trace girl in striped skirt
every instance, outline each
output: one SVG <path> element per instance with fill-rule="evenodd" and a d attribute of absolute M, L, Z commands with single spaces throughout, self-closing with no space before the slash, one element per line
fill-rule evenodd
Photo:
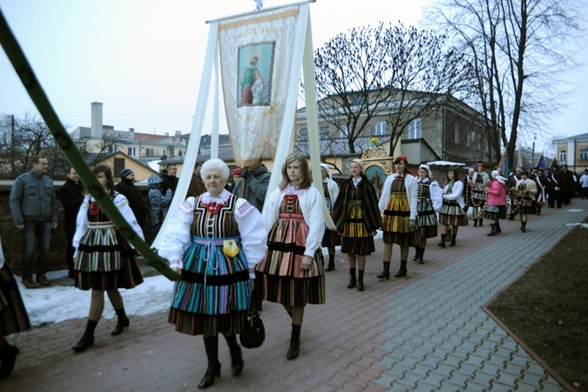
<path fill-rule="evenodd" d="M 456 246 L 456 238 L 459 226 L 467 226 L 468 224 L 466 215 L 463 209 L 464 203 L 462 195 L 463 187 L 463 183 L 458 178 L 457 170 L 451 167 L 447 174 L 447 180 L 443 190 L 443 204 L 439 212 L 439 222 L 441 225 L 441 242 L 437 245 L 444 248 L 448 229 L 451 225 L 451 241 L 450 246 Z"/>
<path fill-rule="evenodd" d="M 252 279 L 255 278 L 254 267 L 265 255 L 267 234 L 264 228 L 260 212 L 246 200 L 238 197 L 224 189 L 231 171 L 221 159 L 211 159 L 202 164 L 201 173 L 207 191 L 197 197 L 188 197 L 179 208 L 168 216 L 170 223 L 164 233 L 158 254 L 169 261 L 171 268 L 181 273 L 182 279 L 174 285 L 168 321 L 175 324 L 176 331 L 190 335 L 202 335 L 208 361 L 207 371 L 197 388 L 204 389 L 214 384 L 215 377 L 220 377 L 221 366 L 218 357 L 218 335 L 223 334 L 228 345 L 231 357 L 232 375 L 239 376 L 244 366 L 240 347 L 235 336 L 244 331 L 251 302 Z"/>
<path fill-rule="evenodd" d="M 517 205 L 519 206 L 519 213 L 521 224 L 520 230 L 524 233 L 526 230 L 526 226 L 528 218 L 528 214 L 535 214 L 535 198 L 537 191 L 537 187 L 535 181 L 529 178 L 529 174 L 527 170 L 523 170 L 521 173 L 521 177 L 518 182 L 517 180 L 515 192 Z"/>
<path fill-rule="evenodd" d="M 265 226 L 269 231 L 268 238 L 268 249 L 264 259 L 256 268 L 263 278 L 264 299 L 272 302 L 281 303 L 291 317 L 292 325 L 290 345 L 286 355 L 287 359 L 295 359 L 299 353 L 299 338 L 306 304 L 325 304 L 325 274 L 321 245 L 325 227 L 323 208 L 324 201 L 319 192 L 312 184 L 307 158 L 294 152 L 287 157 L 282 169 L 282 180 L 279 188 L 273 191 L 266 202 L 263 212 L 263 219 Z"/>
<path fill-rule="evenodd" d="M 381 279 L 388 279 L 390 275 L 389 269 L 392 256 L 392 244 L 399 244 L 401 252 L 401 265 L 395 277 L 404 277 L 407 273 L 407 262 L 409 247 L 416 246 L 420 241 L 418 228 L 416 224 L 417 206 L 417 181 L 408 169 L 408 164 L 406 156 L 400 156 L 393 160 L 395 172 L 386 179 L 379 203 L 379 207 L 382 214 L 382 225 L 384 246 L 383 263 L 383 270 L 377 277 Z"/>
<path fill-rule="evenodd" d="M 136 252 L 132 246 L 121 234 L 95 200 L 87 194 L 78 213 L 76 230 L 73 241 L 73 245 L 76 250 L 74 260 L 75 286 L 82 290 L 92 290 L 92 294 L 88 322 L 85 331 L 80 341 L 71 348 L 77 352 L 83 351 L 94 344 L 94 331 L 102 315 L 104 306 L 104 292 L 106 292 L 117 315 L 117 324 L 111 335 L 118 335 L 122 333 L 125 327 L 129 327 L 129 320 L 125 313 L 123 300 L 118 288 L 130 289 L 144 282 L 136 257 Z M 110 196 L 121 213 L 140 237 L 144 238 L 143 233 L 129 205 L 127 198 L 123 195 L 115 192 L 112 173 L 109 167 L 102 165 L 98 165 L 92 171 Z"/>
<path fill-rule="evenodd" d="M 437 216 L 436 212 L 439 211 L 442 205 L 442 192 L 438 183 L 434 180 L 429 166 L 422 163 L 419 167 L 419 178 L 417 179 L 418 189 L 417 220 L 416 219 L 420 234 L 420 242 L 416 247 L 416 254 L 414 260 L 420 264 L 424 263 L 423 257 L 427 242 L 427 238 L 432 238 L 436 237 L 438 233 L 437 220 Z"/>
<path fill-rule="evenodd" d="M 351 289 L 357 286 L 358 291 L 364 291 L 363 277 L 366 263 L 366 256 L 375 251 L 374 236 L 381 225 L 381 218 L 378 208 L 378 202 L 375 189 L 363 172 L 363 161 L 354 158 L 349 165 L 351 177 L 344 181 L 333 208 L 332 217 L 342 240 L 341 252 L 347 254 L 350 278 L 347 288 Z M 355 276 L 356 264 L 358 268 L 358 280 Z"/>
<path fill-rule="evenodd" d="M 7 263 L 5 263 L 1 240 L 0 241 L 0 379 L 8 377 L 14 369 L 16 357 L 20 352 L 18 348 L 8 343 L 5 336 L 30 329 L 30 322 L 16 281 Z"/>
<path fill-rule="evenodd" d="M 321 162 L 321 174 L 323 182 L 323 191 L 328 212 L 332 212 L 333 204 L 337 197 L 339 192 L 339 188 L 336 182 L 331 178 L 329 165 Z M 331 230 L 326 227 L 321 246 L 323 247 L 327 247 L 329 256 L 329 262 L 326 271 L 331 271 L 335 269 L 335 247 L 341 245 L 341 238 L 336 230 Z"/>

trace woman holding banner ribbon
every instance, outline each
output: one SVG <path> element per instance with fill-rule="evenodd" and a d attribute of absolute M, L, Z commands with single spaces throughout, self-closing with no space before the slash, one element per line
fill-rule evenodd
<path fill-rule="evenodd" d="M 75 286 L 82 290 L 92 290 L 91 300 L 88 321 L 85 331 L 80 341 L 71 348 L 77 352 L 83 351 L 94 344 L 94 331 L 102 315 L 104 307 L 104 292 L 106 292 L 118 317 L 116 328 L 110 334 L 114 336 L 121 334 L 125 327 L 129 327 L 129 320 L 125 312 L 123 300 L 118 288 L 131 289 L 143 282 L 142 276 L 134 248 L 129 244 L 95 200 L 88 195 L 83 201 L 77 216 L 77 226 L 72 245 L 77 249 L 74 258 Z M 139 236 L 143 238 L 142 231 L 125 196 L 115 192 L 113 176 L 110 167 L 99 165 L 94 168 L 93 172 L 100 183 L 106 190 L 121 213 Z"/>
<path fill-rule="evenodd" d="M 323 304 L 325 300 L 325 283 L 323 259 L 321 244 L 325 228 L 323 209 L 324 200 L 319 192 L 313 185 L 307 159 L 300 154 L 292 153 L 287 157 L 282 169 L 282 180 L 279 187 L 271 193 L 263 212 L 263 220 L 268 231 L 268 250 L 264 259 L 256 268 L 263 279 L 264 299 L 273 302 L 282 304 L 291 318 L 292 326 L 290 345 L 286 357 L 290 360 L 297 358 L 299 354 L 299 339 L 306 304 Z"/>
<path fill-rule="evenodd" d="M 236 334 L 244 332 L 251 301 L 251 279 L 255 279 L 254 266 L 265 256 L 267 233 L 264 228 L 260 212 L 249 202 L 230 193 L 225 188 L 230 172 L 228 167 L 221 159 L 211 159 L 202 164 L 201 173 L 207 191 L 197 198 L 188 197 L 178 209 L 167 214 L 171 222 L 166 231 L 161 233 L 163 237 L 159 252 L 162 257 L 170 261 L 170 266 L 176 271 L 181 272 L 182 280 L 175 284 L 168 321 L 175 324 L 177 332 L 193 335 L 202 335 L 208 360 L 208 369 L 197 388 L 204 389 L 214 384 L 215 377 L 220 377 L 221 364 L 218 360 L 218 334 L 222 332 L 228 344 L 232 363 L 232 375 L 239 376 L 244 365 Z"/>

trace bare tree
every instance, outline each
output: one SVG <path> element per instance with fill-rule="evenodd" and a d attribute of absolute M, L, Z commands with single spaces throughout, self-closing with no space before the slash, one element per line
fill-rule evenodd
<path fill-rule="evenodd" d="M 502 147 L 506 147 L 508 161 L 512 164 L 519 135 L 526 135 L 530 137 L 548 123 L 548 116 L 561 108 L 563 91 L 557 89 L 561 84 L 564 73 L 575 66 L 572 56 L 579 30 L 579 2 L 574 0 L 442 0 L 436 8 L 431 8 L 425 19 L 440 22 L 453 33 L 455 45 L 461 48 L 475 66 L 477 98 L 470 102 L 480 109 L 487 121 L 486 126 L 494 149 L 498 154 Z"/>
<path fill-rule="evenodd" d="M 323 120 L 332 125 L 347 139 L 348 148 L 351 153 L 355 152 L 355 142 L 368 128 L 375 117 L 386 116 L 391 127 L 387 132 L 393 141 L 397 141 L 410 122 L 424 113 L 433 111 L 441 102 L 440 96 L 460 90 L 467 85 L 471 68 L 458 51 L 446 47 L 446 37 L 412 27 L 405 28 L 401 23 L 395 26 L 380 24 L 376 27 L 354 28 L 331 39 L 315 53 L 316 85 L 318 98 L 319 114 Z M 391 143 L 392 154 L 395 143 Z"/>

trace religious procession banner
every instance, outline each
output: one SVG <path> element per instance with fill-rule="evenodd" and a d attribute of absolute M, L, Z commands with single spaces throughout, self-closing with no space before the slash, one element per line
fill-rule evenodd
<path fill-rule="evenodd" d="M 292 129 L 294 123 L 284 124 L 284 116 L 289 95 L 297 91 L 290 91 L 290 82 L 294 69 L 297 82 L 300 76 L 300 66 L 293 68 L 293 57 L 296 38 L 307 31 L 297 31 L 298 21 L 301 14 L 299 6 L 291 6 L 261 13 L 253 13 L 218 23 L 222 87 L 229 131 L 236 163 L 240 166 L 248 166 L 259 161 L 267 147 L 271 158 L 275 158 L 280 135 L 283 126 Z"/>

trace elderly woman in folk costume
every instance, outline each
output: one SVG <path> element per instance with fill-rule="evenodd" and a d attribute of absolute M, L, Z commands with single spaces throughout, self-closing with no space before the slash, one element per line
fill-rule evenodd
<path fill-rule="evenodd" d="M 528 214 L 536 213 L 534 212 L 535 197 L 537 192 L 537 187 L 534 180 L 529 179 L 529 175 L 527 170 L 522 170 L 521 177 L 516 184 L 515 194 L 517 204 L 519 208 L 519 213 L 521 224 L 520 230 L 524 233 L 526 232 L 526 226 L 528 218 Z"/>
<path fill-rule="evenodd" d="M 366 261 L 366 256 L 375 251 L 374 236 L 381 225 L 381 217 L 378 210 L 378 201 L 374 187 L 363 172 L 363 162 L 359 159 L 353 159 L 349 165 L 351 176 L 343 182 L 340 192 L 334 204 L 332 216 L 338 232 L 342 238 L 341 251 L 347 254 L 350 278 L 347 288 L 351 289 L 357 286 L 358 291 L 364 291 L 363 279 Z M 356 265 L 358 269 L 358 276 L 356 279 Z"/>
<path fill-rule="evenodd" d="M 428 238 L 435 238 L 438 234 L 438 227 L 437 212 L 441 209 L 442 203 L 442 191 L 437 181 L 433 180 L 433 175 L 428 164 L 421 164 L 419 167 L 419 176 L 417 180 L 418 190 L 417 218 L 416 220 L 420 235 L 420 242 L 416 247 L 416 252 L 414 260 L 420 264 L 424 264 L 424 253 Z"/>
<path fill-rule="evenodd" d="M 473 213 L 474 227 L 482 226 L 484 206 L 486 198 L 486 189 L 490 180 L 488 174 L 484 170 L 484 166 L 480 161 L 477 165 L 476 170 L 472 176 L 472 181 L 473 185 L 472 192 L 472 203 Z"/>
<path fill-rule="evenodd" d="M 202 335 L 208 362 L 207 370 L 198 387 L 203 390 L 214 384 L 215 377 L 220 377 L 221 364 L 218 360 L 218 335 L 223 334 L 229 347 L 233 376 L 241 375 L 244 364 L 236 335 L 244 331 L 251 302 L 251 279 L 255 278 L 255 266 L 265 255 L 267 235 L 260 212 L 249 202 L 232 194 L 224 188 L 230 173 L 228 166 L 221 159 L 210 159 L 202 165 L 201 173 L 207 191 L 196 198 L 188 197 L 176 211 L 171 211 L 168 218 L 170 223 L 166 231 L 162 233 L 162 242 L 158 251 L 161 256 L 170 261 L 171 268 L 181 273 L 182 278 L 174 287 L 168 321 L 174 324 L 177 331 L 189 335 Z"/>
<path fill-rule="evenodd" d="M 381 279 L 388 279 L 390 275 L 390 264 L 392 256 L 392 245 L 396 243 L 401 247 L 401 265 L 395 277 L 404 277 L 407 273 L 407 263 L 409 247 L 417 246 L 420 242 L 419 233 L 416 223 L 418 196 L 418 188 L 417 181 L 408 168 L 408 162 L 406 156 L 399 156 L 393 161 L 395 172 L 386 179 L 379 202 L 379 208 L 382 214 L 382 226 L 384 246 L 383 261 L 383 270 L 377 277 Z"/>
<path fill-rule="evenodd" d="M 463 183 L 459 181 L 456 168 L 450 168 L 447 174 L 447 179 L 443 191 L 443 204 L 439 212 L 439 222 L 441 225 L 441 242 L 437 245 L 445 249 L 445 243 L 449 225 L 451 228 L 451 241 L 449 246 L 456 246 L 456 238 L 459 226 L 467 226 L 468 224 L 466 215 L 463 209 L 464 205 L 462 194 L 463 188 Z"/>
<path fill-rule="evenodd" d="M 487 236 L 493 236 L 501 232 L 499 221 L 501 219 L 506 219 L 507 215 L 507 192 L 506 185 L 507 179 L 499 174 L 498 170 L 493 170 L 491 174 L 492 178 L 487 191 L 487 202 L 485 208 L 484 215 L 486 219 L 490 220 L 491 224 L 491 231 Z"/>
<path fill-rule="evenodd" d="M 329 165 L 325 163 L 321 163 L 321 173 L 323 184 L 323 190 L 328 211 L 331 213 L 333 209 L 333 204 L 339 193 L 339 188 L 336 182 L 331 177 Z M 329 256 L 329 262 L 326 271 L 331 271 L 335 269 L 335 246 L 341 245 L 341 238 L 336 231 L 326 228 L 321 245 L 323 247 L 327 247 Z"/>

